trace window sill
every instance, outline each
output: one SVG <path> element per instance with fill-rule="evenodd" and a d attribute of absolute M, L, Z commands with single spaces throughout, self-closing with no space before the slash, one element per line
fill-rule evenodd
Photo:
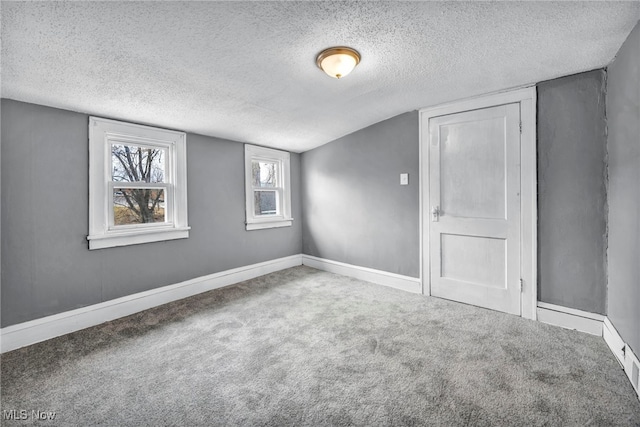
<path fill-rule="evenodd" d="M 293 219 L 283 219 L 285 220 L 279 219 L 281 220 L 262 221 L 258 222 L 246 223 L 246 230 L 248 231 L 255 230 L 272 228 L 287 227 L 292 225 Z"/>
<path fill-rule="evenodd" d="M 106 235 L 100 235 L 88 236 L 90 250 L 147 243 L 179 239 L 188 238 L 190 227 L 165 230 L 149 230 L 118 234 Z"/>

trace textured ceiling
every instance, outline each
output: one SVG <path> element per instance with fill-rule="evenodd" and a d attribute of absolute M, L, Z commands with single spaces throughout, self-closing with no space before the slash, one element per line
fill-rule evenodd
<path fill-rule="evenodd" d="M 302 152 L 402 112 L 606 66 L 611 60 L 640 17 L 640 2 L 496 2 L 326 2 L 2 2 L 2 97 L 34 103 Z M 341 80 L 331 79 L 315 67 L 315 54 L 332 45 L 348 45 L 362 53 L 362 61 L 353 73 Z"/>

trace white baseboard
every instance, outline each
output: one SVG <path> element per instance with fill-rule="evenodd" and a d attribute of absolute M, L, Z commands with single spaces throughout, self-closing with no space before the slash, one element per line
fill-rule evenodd
<path fill-rule="evenodd" d="M 542 302 L 538 302 L 538 320 L 545 323 L 570 329 L 572 329 L 603 337 L 606 343 L 623 369 L 637 394 L 640 400 L 640 362 L 638 358 L 627 344 L 623 340 L 607 317 L 601 315 Z"/>
<path fill-rule="evenodd" d="M 179 283 L 123 297 L 97 304 L 6 327 L 0 330 L 0 352 L 6 352 L 96 325 L 207 291 L 227 286 L 273 272 L 297 266 L 302 265 L 301 254 L 286 257 L 232 269 L 196 278 Z"/>
<path fill-rule="evenodd" d="M 598 336 L 602 336 L 602 327 L 605 316 L 598 314 L 592 313 L 570 308 L 542 302 L 538 302 L 537 315 L 538 321 L 549 324 L 562 327 L 568 329 L 572 329 Z"/>
<path fill-rule="evenodd" d="M 362 267 L 303 254 L 302 257 L 302 264 L 308 266 L 321 270 L 343 275 L 378 284 L 387 286 L 409 292 L 422 294 L 422 285 L 420 279 L 374 269 Z"/>
<path fill-rule="evenodd" d="M 611 350 L 622 367 L 624 368 L 625 352 L 625 343 L 611 323 L 608 318 L 604 318 L 602 333 L 604 339 L 608 346 Z"/>
<path fill-rule="evenodd" d="M 627 344 L 623 340 L 613 325 L 608 318 L 605 318 L 603 323 L 602 334 L 605 341 L 622 367 L 637 394 L 640 400 L 640 362 L 637 356 Z"/>

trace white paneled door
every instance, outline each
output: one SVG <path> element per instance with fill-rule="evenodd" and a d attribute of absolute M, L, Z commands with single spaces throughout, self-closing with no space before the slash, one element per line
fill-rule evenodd
<path fill-rule="evenodd" d="M 520 277 L 520 104 L 516 103 L 429 118 L 429 200 L 430 204 L 429 245 L 430 282 L 432 295 L 518 315 L 521 315 Z"/>

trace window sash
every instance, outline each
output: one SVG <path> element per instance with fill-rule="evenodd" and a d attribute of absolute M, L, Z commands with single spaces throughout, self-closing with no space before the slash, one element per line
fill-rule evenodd
<path fill-rule="evenodd" d="M 105 138 L 105 159 L 108 163 L 105 172 L 105 178 L 107 182 L 112 181 L 113 160 L 112 149 L 112 145 L 122 145 L 140 148 L 156 148 L 164 150 L 165 154 L 164 175 L 164 179 L 163 183 L 175 183 L 175 177 L 173 173 L 175 166 L 176 148 L 174 143 L 160 141 L 152 139 L 108 133 Z M 133 183 L 130 181 L 122 181 L 127 182 Z"/>
<path fill-rule="evenodd" d="M 167 164 L 170 157 L 170 153 L 167 149 L 145 146 L 138 147 L 130 144 L 111 144 L 111 165 L 108 178 L 113 181 L 118 182 L 143 182 L 164 183 L 168 181 L 168 176 Z M 143 173 L 140 169 L 143 162 L 147 163 L 149 158 L 149 153 L 145 150 L 154 150 L 163 153 L 151 162 L 150 170 L 146 170 L 147 164 L 143 164 L 142 167 L 148 174 L 145 178 L 150 181 L 139 179 L 136 181 L 132 180 L 132 174 L 137 174 L 140 178 Z M 119 156 L 126 157 L 123 152 L 119 155 L 113 155 L 114 147 L 125 147 L 130 150 L 136 150 L 133 156 L 136 160 L 132 163 L 125 160 L 121 160 Z M 118 176 L 119 180 L 114 177 L 115 171 L 119 172 Z M 161 176 L 154 174 L 161 169 Z"/>
<path fill-rule="evenodd" d="M 171 228 L 175 226 L 174 222 L 173 183 L 174 179 L 173 172 L 176 152 L 174 143 L 127 135 L 108 133 L 105 139 L 106 160 L 108 161 L 108 166 L 105 170 L 106 185 L 107 189 L 105 210 L 108 223 L 105 232 L 107 234 L 129 231 L 147 230 Z M 151 183 L 143 181 L 112 181 L 113 164 L 112 145 L 122 145 L 140 148 L 157 148 L 165 151 L 164 169 L 164 181 L 160 183 Z M 113 195 L 114 189 L 165 189 L 165 222 L 119 225 L 115 225 Z"/>
<path fill-rule="evenodd" d="M 271 163 L 276 165 L 276 186 L 272 187 L 263 187 L 254 185 L 253 178 L 251 181 L 252 194 L 253 192 L 254 196 L 256 191 L 272 191 L 276 192 L 276 211 L 274 214 L 256 215 L 255 197 L 251 197 L 251 213 L 252 219 L 258 221 L 270 219 L 276 219 L 280 220 L 284 219 L 283 206 L 284 187 L 283 186 L 284 181 L 283 172 L 283 164 L 282 160 L 263 156 L 253 155 L 250 162 L 251 166 L 254 162 Z"/>
<path fill-rule="evenodd" d="M 280 172 L 282 168 L 281 162 L 271 159 L 268 160 L 260 158 L 251 158 L 251 168 L 252 176 L 251 185 L 255 188 L 264 188 L 266 189 L 280 187 L 282 186 L 282 178 Z M 274 183 L 270 186 L 256 185 L 254 180 L 253 173 L 253 167 L 254 163 L 263 164 L 270 164 L 274 165 L 275 174 L 274 179 Z M 260 182 L 260 177 L 258 177 L 258 181 Z"/>
<path fill-rule="evenodd" d="M 106 231 L 108 233 L 128 230 L 133 231 L 140 229 L 146 230 L 153 229 L 160 229 L 170 227 L 174 227 L 174 219 L 173 186 L 162 183 L 127 183 L 123 186 L 121 182 L 108 182 L 107 205 L 108 227 Z M 114 210 L 114 190 L 119 189 L 160 189 L 164 190 L 165 220 L 161 222 L 120 225 L 115 225 Z"/>
<path fill-rule="evenodd" d="M 270 214 L 256 214 L 255 197 L 251 199 L 253 208 L 252 212 L 254 218 L 258 219 L 269 218 L 282 218 L 282 207 L 283 189 L 279 187 L 253 187 L 253 191 L 254 197 L 256 192 L 274 192 L 276 195 L 276 209 L 274 213 Z"/>

